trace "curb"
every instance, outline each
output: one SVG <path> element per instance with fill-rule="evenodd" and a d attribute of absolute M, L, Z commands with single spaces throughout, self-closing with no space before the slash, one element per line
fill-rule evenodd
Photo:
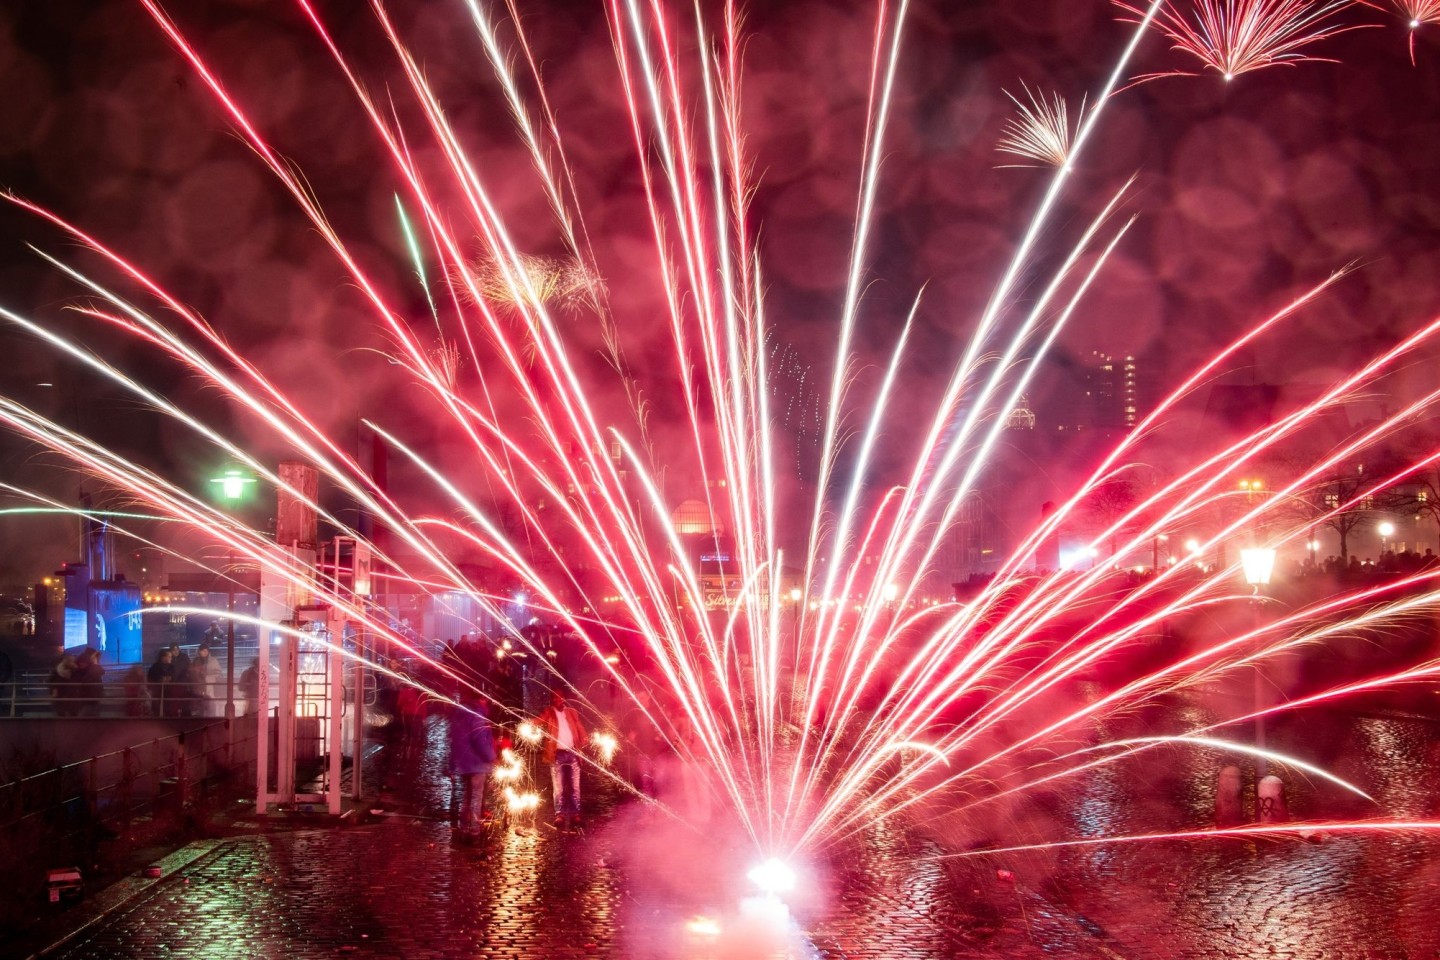
<path fill-rule="evenodd" d="M 93 897 L 87 898 L 64 918 L 72 924 L 67 932 L 43 948 L 28 955 L 27 960 L 38 960 L 53 953 L 122 909 L 132 901 L 204 858 L 213 854 L 222 846 L 231 842 L 231 838 L 193 842 L 167 855 L 157 862 L 161 872 L 158 877 L 148 877 L 138 873 L 123 878 L 108 886 Z"/>

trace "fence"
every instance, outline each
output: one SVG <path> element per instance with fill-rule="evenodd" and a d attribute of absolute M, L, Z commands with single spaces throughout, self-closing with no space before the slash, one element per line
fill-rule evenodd
<path fill-rule="evenodd" d="M 244 739 L 227 740 L 225 721 L 221 720 L 60 765 L 53 765 L 54 753 L 38 748 L 8 753 L 0 778 L 15 777 L 0 787 L 0 875 L 6 878 L 0 897 L 0 953 L 10 956 L 8 935 L 16 935 L 42 918 L 48 870 L 62 869 L 85 881 L 104 876 L 118 877 L 136 865 L 129 859 L 148 844 L 186 834 L 203 815 L 214 793 L 227 793 L 230 786 L 221 782 L 233 771 L 235 786 L 252 783 L 255 756 L 254 724 L 240 724 L 236 730 Z M 111 732 L 121 736 L 128 727 L 115 722 Z M 117 845 L 101 847 L 105 840 L 115 840 Z"/>
<path fill-rule="evenodd" d="M 200 696 L 194 685 L 153 685 L 121 676 L 108 676 L 101 684 L 90 686 L 68 682 L 53 684 L 47 671 L 18 672 L 0 686 L 0 718 L 51 716 L 125 717 L 223 717 L 225 704 L 223 665 L 220 683 L 210 685 L 212 696 Z M 244 713 L 247 706 L 238 674 L 235 695 L 237 713 Z"/>
<path fill-rule="evenodd" d="M 178 812 L 191 803 L 198 791 L 204 791 L 231 771 L 242 772 L 255 761 L 253 728 L 240 739 L 228 739 L 224 720 L 208 725 L 22 776 L 0 786 L 0 846 L 10 851 L 16 847 L 15 838 L 25 835 L 46 837 L 47 842 L 63 842 L 97 830 L 128 830 L 135 817 L 168 806 Z"/>

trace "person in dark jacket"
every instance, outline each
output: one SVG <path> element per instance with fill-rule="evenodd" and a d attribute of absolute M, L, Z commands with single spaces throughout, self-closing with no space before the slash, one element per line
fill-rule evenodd
<path fill-rule="evenodd" d="M 485 817 L 485 797 L 486 783 L 497 757 L 494 738 L 484 703 L 477 697 L 469 696 L 454 708 L 449 719 L 450 774 L 459 780 L 462 793 L 456 837 L 463 842 L 474 839 L 480 835 Z"/>
<path fill-rule="evenodd" d="M 105 669 L 100 663 L 100 650 L 87 647 L 77 659 L 74 681 L 80 715 L 98 717 L 104 692 L 103 680 Z"/>
<path fill-rule="evenodd" d="M 187 716 L 193 715 L 195 706 L 193 685 L 191 681 L 191 659 L 178 644 L 172 644 L 170 648 L 172 655 L 172 672 L 170 684 L 167 693 L 167 712 L 173 705 L 173 712 L 168 715 Z"/>
<path fill-rule="evenodd" d="M 161 648 L 156 660 L 149 668 L 147 677 L 154 716 L 175 716 L 175 702 L 170 689 L 173 678 L 173 651 L 169 648 Z"/>
<path fill-rule="evenodd" d="M 62 651 L 59 660 L 52 669 L 48 679 L 54 710 L 56 716 L 77 716 L 78 707 L 76 675 L 78 668 L 76 657 Z"/>
<path fill-rule="evenodd" d="M 149 715 L 149 695 L 146 689 L 146 676 L 144 668 L 138 663 L 129 667 L 123 676 L 124 712 L 127 717 L 143 717 Z"/>

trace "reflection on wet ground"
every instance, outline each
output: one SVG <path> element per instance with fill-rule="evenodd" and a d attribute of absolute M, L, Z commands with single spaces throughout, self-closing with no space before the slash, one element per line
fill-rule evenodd
<path fill-rule="evenodd" d="M 1426 835 L 1149 842 L 956 857 L 946 854 L 1058 835 L 1095 837 L 1203 828 L 1213 813 L 1214 775 L 1225 758 L 1198 748 L 1153 750 L 1032 799 L 970 817 L 922 808 L 910 823 L 880 825 L 810 870 L 808 886 L 794 900 L 793 937 L 780 944 L 756 936 L 758 908 L 743 877 L 753 853 L 745 837 L 713 814 L 696 829 L 627 799 L 597 776 L 587 779 L 587 828 L 564 835 L 540 819 L 497 828 L 479 845 L 457 845 L 449 821 L 452 793 L 443 766 L 443 720 L 435 718 L 425 749 L 384 751 L 370 774 L 380 790 L 365 823 L 347 828 L 272 832 L 224 844 L 53 953 L 64 958 L 375 957 L 614 958 L 712 960 L 774 956 L 822 958 L 1107 957 L 1428 957 L 1440 950 L 1432 917 L 1440 915 L 1440 846 Z M 1437 794 L 1437 725 L 1416 716 L 1336 714 L 1276 724 L 1273 742 L 1357 781 L 1374 803 L 1284 771 L 1294 812 L 1305 817 L 1432 814 Z M 1163 712 L 1126 721 L 1148 733 L 1192 716 L 1170 704 Z"/>

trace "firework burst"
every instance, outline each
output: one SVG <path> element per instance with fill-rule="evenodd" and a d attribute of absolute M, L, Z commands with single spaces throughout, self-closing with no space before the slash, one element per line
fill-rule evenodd
<path fill-rule="evenodd" d="M 1440 24 L 1440 0 L 1358 0 L 1367 6 L 1397 14 L 1406 21 L 1409 32 L 1409 49 L 1412 66 L 1416 63 L 1415 43 L 1418 32 L 1422 26 Z"/>
<path fill-rule="evenodd" d="M 494 258 L 481 258 L 467 267 L 474 282 L 456 284 L 464 291 L 475 289 L 492 303 L 568 309 L 595 309 L 598 280 L 576 259 L 520 254 L 512 262 Z"/>
<path fill-rule="evenodd" d="M 1424 615 L 1440 607 L 1434 572 L 1298 604 L 1291 612 L 1135 669 L 1083 704 L 1066 695 L 1080 678 L 1147 645 L 1165 624 L 1247 601 L 1226 550 L 1257 529 L 1273 547 L 1292 550 L 1351 504 L 1380 496 L 1440 456 L 1428 450 L 1298 523 L 1285 509 L 1434 410 L 1440 391 L 1415 398 L 1271 484 L 1264 497 L 1236 500 L 1234 482 L 1433 345 L 1440 322 L 1425 324 L 1264 427 L 1231 439 L 1195 438 L 1184 464 L 1100 514 L 1092 508 L 1143 462 L 1147 443 L 1236 358 L 1286 331 L 1346 274 L 1323 278 L 1208 357 L 1067 493 L 970 597 L 931 602 L 925 588 L 1004 441 L 1008 413 L 1022 406 L 1046 357 L 1126 236 L 1128 182 L 1085 202 L 1091 215 L 1070 232 L 1066 170 L 1090 143 L 1150 21 L 1224 77 L 1306 58 L 1301 48 L 1339 32 L 1342 3 L 1199 2 L 1193 15 L 1121 4 L 1140 21 L 1121 56 L 1073 118 L 1060 98 L 1027 93 L 1001 149 L 1058 167 L 932 397 L 916 405 L 908 366 L 925 306 L 917 295 L 870 380 L 857 341 L 904 43 L 907 4 L 879 4 L 871 52 L 853 232 L 824 391 L 802 384 L 819 415 L 804 509 L 783 502 L 774 410 L 777 360 L 751 200 L 754 187 L 744 134 L 737 12 L 683 26 L 657 3 L 606 5 L 658 296 L 646 306 L 663 320 L 639 346 L 666 359 L 655 379 L 671 418 L 666 446 L 653 448 L 593 258 L 572 172 L 548 100 L 525 104 L 515 62 L 543 92 L 523 19 L 499 32 L 477 4 L 469 7 L 559 232 L 560 259 L 525 255 L 490 185 L 477 172 L 431 83 L 381 4 L 373 9 L 395 62 L 408 112 L 381 110 L 318 12 L 299 0 L 309 24 L 358 102 L 418 229 L 405 228 L 407 249 L 427 296 L 418 334 L 402 292 L 386 288 L 187 36 L 153 1 L 142 4 L 345 270 L 402 369 L 436 401 L 430 415 L 465 454 L 463 467 L 445 466 L 381 415 L 367 421 L 425 491 L 385 489 L 288 393 L 140 267 L 66 220 L 19 199 L 16 203 L 89 245 L 126 291 L 48 256 L 86 294 L 83 316 L 175 360 L 289 452 L 311 463 L 389 534 L 376 562 L 428 593 L 468 595 L 538 664 L 547 656 L 513 621 L 497 583 L 479 582 L 456 554 L 478 557 L 536 610 L 582 637 L 589 663 L 685 763 L 703 768 L 758 851 L 783 861 L 936 804 L 981 816 L 1001 798 L 1163 746 L 1207 744 L 1278 707 L 1241 711 L 1168 737 L 1115 739 L 1099 751 L 1075 745 L 1104 719 L 1180 691 L 1201 689 L 1339 633 Z M 204 531 L 281 579 L 345 609 L 367 631 L 420 656 L 382 613 L 315 581 L 314 571 L 164 477 L 10 399 L 0 397 L 0 422 L 127 494 L 150 512 Z M 36 321 L 6 310 L 3 316 L 318 510 L 333 529 L 362 536 L 236 441 L 121 369 Z M 587 343 L 558 318 L 573 305 L 597 312 L 630 409 L 618 412 L 598 403 Z M 1133 584 L 1118 565 L 1176 530 L 1195 530 L 1210 567 L 1156 564 Z M 1086 548 L 1106 558 L 1084 569 L 1041 575 L 1032 558 L 1090 511 Z M 664 477 L 678 463 L 692 482 L 684 511 Z M 884 442 L 893 433 L 908 439 L 898 469 Z M 553 680 L 582 701 L 587 690 L 562 673 Z M 1353 686 L 1315 692 L 1311 700 L 1354 693 Z M 446 279 L 431 292 L 424 263 Z M 1303 759 L 1258 751 L 1305 770 Z"/>
<path fill-rule="evenodd" d="M 1336 19 L 1341 12 L 1356 4 L 1353 0 L 1189 0 L 1179 4 L 1165 6 L 1154 15 L 1155 26 L 1173 42 L 1173 48 L 1199 60 L 1203 70 L 1214 70 L 1227 81 L 1245 73 L 1277 65 L 1291 65 L 1308 60 L 1326 59 L 1310 55 L 1305 49 L 1328 38 L 1358 27 Z M 1149 8 L 1120 0 L 1116 4 L 1137 18 L 1145 15 Z M 1194 75 L 1183 70 L 1149 76 L 1173 76 Z"/>
<path fill-rule="evenodd" d="M 1048 97 L 1025 86 L 1026 103 L 1008 92 L 1006 94 L 1019 110 L 1019 116 L 1006 121 L 1004 134 L 997 147 L 1001 151 L 1031 160 L 1033 164 L 1016 164 L 1011 166 L 1045 165 L 1064 168 L 1068 165 L 1074 133 L 1082 125 L 1086 107 L 1083 99 L 1072 124 L 1066 102 L 1057 92 Z"/>

